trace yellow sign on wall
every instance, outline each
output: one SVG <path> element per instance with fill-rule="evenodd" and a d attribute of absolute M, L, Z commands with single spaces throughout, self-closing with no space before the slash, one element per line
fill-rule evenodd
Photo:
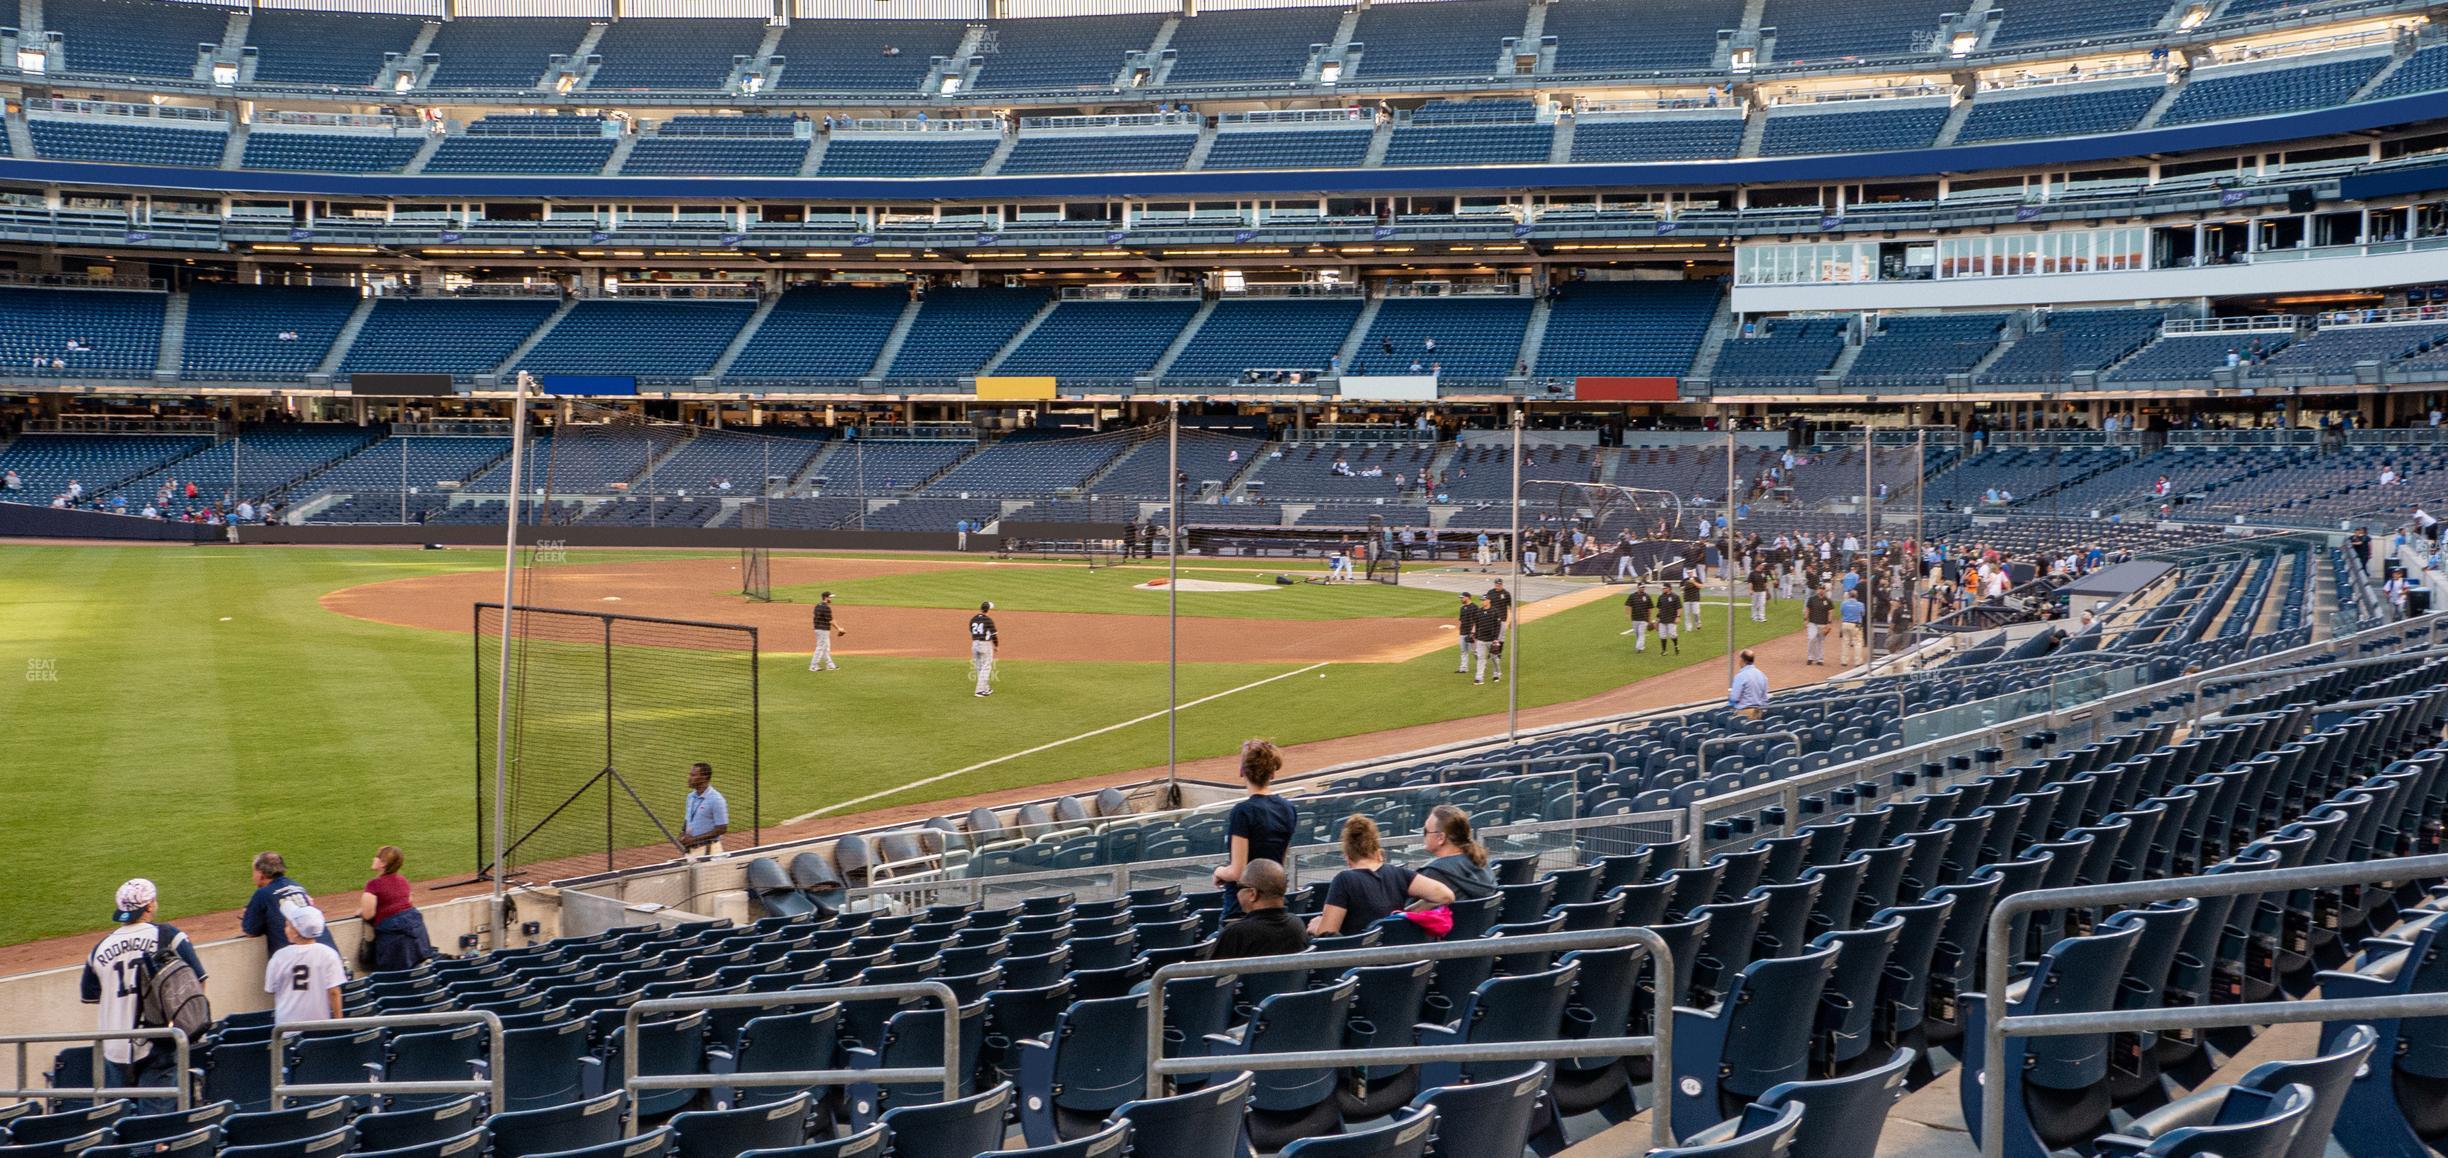
<path fill-rule="evenodd" d="M 982 400 L 1053 400 L 1056 395 L 1056 378 L 1048 376 L 1016 377 L 982 376 L 976 379 L 976 396 Z"/>

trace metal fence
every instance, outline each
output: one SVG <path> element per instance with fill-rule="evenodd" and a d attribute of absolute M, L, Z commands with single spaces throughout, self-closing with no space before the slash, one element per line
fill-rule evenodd
<path fill-rule="evenodd" d="M 725 1087 L 769 1088 L 863 1083 L 883 1085 L 940 1083 L 942 1099 L 948 1103 L 960 1097 L 961 1023 L 957 994 L 943 982 L 930 981 L 879 985 L 797 989 L 780 992 L 673 998 L 636 1002 L 623 1014 L 622 1087 L 634 1097 L 640 1090 L 698 1090 Z M 638 1073 L 640 1051 L 636 1045 L 641 1023 L 648 1015 L 696 1013 L 730 1009 L 769 1009 L 856 1000 L 890 1001 L 911 998 L 932 998 L 945 1013 L 939 1066 L 865 1069 L 834 1069 L 645 1075 Z M 626 1115 L 624 1133 L 635 1136 L 637 1115 Z"/>
<path fill-rule="evenodd" d="M 270 1082 L 268 1087 L 271 1110 L 282 1109 L 288 1097 L 354 1097 L 383 1094 L 487 1094 L 496 1110 L 506 1105 L 504 1094 L 507 1075 L 503 1029 L 499 1016 L 487 1010 L 381 1015 L 280 1024 L 273 1047 L 269 1052 Z M 487 1077 L 458 1080 L 405 1081 L 374 1080 L 361 1083 L 288 1083 L 284 1081 L 285 1052 L 280 1040 L 292 1034 L 325 1031 L 353 1033 L 374 1029 L 457 1025 L 480 1024 L 486 1028 L 488 1044 Z"/>
<path fill-rule="evenodd" d="M 184 1032 L 173 1027 L 105 1031 L 99 1030 L 50 1033 L 0 1035 L 0 1046 L 13 1046 L 16 1060 L 16 1087 L 0 1090 L 0 1098 L 25 1099 L 48 1098 L 161 1098 L 167 1090 L 174 1091 L 177 1109 L 191 1108 L 190 1074 L 190 1040 Z M 168 1040 L 173 1043 L 177 1076 L 171 1087 L 112 1087 L 105 1084 L 105 1060 L 99 1044 L 112 1040 Z M 92 1087 L 30 1087 L 28 1046 L 45 1043 L 86 1043 L 94 1047 L 90 1051 Z"/>

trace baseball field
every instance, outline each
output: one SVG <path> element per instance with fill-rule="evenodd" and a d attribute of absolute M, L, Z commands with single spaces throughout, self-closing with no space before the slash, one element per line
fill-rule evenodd
<path fill-rule="evenodd" d="M 500 597 L 498 551 L 0 546 L 0 705 L 13 757 L 0 767 L 0 840 L 14 866 L 0 895 L 0 945 L 101 926 L 110 887 L 130 875 L 155 879 L 170 917 L 242 904 L 251 853 L 277 847 L 311 888 L 348 888 L 377 844 L 401 845 L 420 880 L 474 870 L 470 603 Z M 861 810 L 1129 771 L 1165 763 L 1168 634 L 1162 564 L 1108 567 L 913 556 L 780 555 L 772 560 L 774 603 L 739 598 L 735 553 L 575 552 L 539 565 L 523 602 L 750 624 L 761 632 L 763 823 L 850 804 Z M 1414 573 L 1402 585 L 1305 583 L 1312 570 L 1185 562 L 1180 600 L 1180 699 L 1182 758 L 1223 755 L 1254 734 L 1294 744 L 1503 712 L 1505 691 L 1454 675 L 1455 587 L 1483 588 L 1490 575 Z M 1717 607 L 1680 656 L 1632 652 L 1615 589 L 1564 594 L 1525 604 L 1515 691 L 1525 708 L 1576 700 L 1689 667 L 1691 700 L 1723 694 L 1724 611 Z M 994 698 L 970 696 L 965 621 L 990 598 L 1005 638 Z M 820 589 L 836 593 L 839 672 L 809 673 L 808 607 Z M 1779 604 L 1768 624 L 1738 623 L 1742 646 L 1799 631 L 1797 605 Z M 683 769 L 630 769 L 644 791 L 679 796 Z"/>

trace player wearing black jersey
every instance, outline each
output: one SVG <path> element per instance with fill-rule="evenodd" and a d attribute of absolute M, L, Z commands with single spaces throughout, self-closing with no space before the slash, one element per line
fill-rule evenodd
<path fill-rule="evenodd" d="M 985 697 L 992 694 L 990 684 L 994 671 L 999 632 L 990 613 L 994 605 L 989 601 L 981 603 L 979 612 L 969 621 L 969 633 L 975 682 L 974 696 Z"/>

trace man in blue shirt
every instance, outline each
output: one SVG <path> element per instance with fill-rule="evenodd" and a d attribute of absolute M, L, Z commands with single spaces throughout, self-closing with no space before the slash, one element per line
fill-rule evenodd
<path fill-rule="evenodd" d="M 711 765 L 703 761 L 692 764 L 687 780 L 690 791 L 684 799 L 684 816 L 681 839 L 684 856 L 720 856 L 724 851 L 722 840 L 728 829 L 727 801 L 719 792 L 711 787 L 712 774 Z"/>
<path fill-rule="evenodd" d="M 1850 667 L 1864 660 L 1864 623 L 1867 609 L 1854 589 L 1849 585 L 1839 606 L 1840 665 Z"/>
<path fill-rule="evenodd" d="M 1747 649 L 1740 653 L 1740 667 L 1730 684 L 1728 705 L 1753 720 L 1761 718 L 1769 701 L 1769 684 L 1766 676 L 1756 665 L 1754 653 Z"/>
<path fill-rule="evenodd" d="M 242 931 L 247 935 L 264 937 L 268 953 L 276 953 L 290 943 L 284 909 L 311 906 L 313 900 L 306 888 L 287 877 L 283 855 L 268 851 L 257 855 L 251 867 L 256 888 L 242 915 Z M 317 940 L 337 949 L 327 928 Z"/>

